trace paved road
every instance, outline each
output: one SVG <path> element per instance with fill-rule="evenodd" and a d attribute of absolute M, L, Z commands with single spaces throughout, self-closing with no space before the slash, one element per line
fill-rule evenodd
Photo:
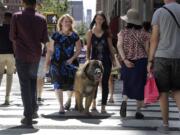
<path fill-rule="evenodd" d="M 98 134 L 111 135 L 118 135 L 122 134 L 131 135 L 137 134 L 136 135 L 157 135 L 161 134 L 157 132 L 156 129 L 161 123 L 160 109 L 158 103 L 154 104 L 143 109 L 142 113 L 143 112 L 146 117 L 142 120 L 136 120 L 134 117 L 136 106 L 135 107 L 136 102 L 133 100 L 128 101 L 127 115 L 127 119 L 121 119 L 119 115 L 119 110 L 122 99 L 120 98 L 122 97 L 121 92 L 122 82 L 118 81 L 115 82 L 115 104 L 108 104 L 107 108 L 108 114 L 103 114 L 96 112 L 94 112 L 92 117 L 88 117 L 77 112 L 73 110 L 67 111 L 65 115 L 58 115 L 58 104 L 56 100 L 54 92 L 51 85 L 47 83 L 45 84 L 44 89 L 43 98 L 45 98 L 44 104 L 39 108 L 39 114 L 40 118 L 37 119 L 38 123 L 37 125 L 34 125 L 34 129 L 24 129 L 19 126 L 23 111 L 21 99 L 19 89 L 19 85 L 17 76 L 15 74 L 14 81 L 11 96 L 11 106 L 6 106 L 0 105 L 0 135 L 19 135 L 23 134 L 44 135 L 52 135 L 61 134 L 65 135 L 82 134 L 89 134 L 94 135 Z M 170 124 L 171 130 L 170 134 L 175 135 L 180 135 L 180 121 L 178 118 L 178 111 L 174 102 L 170 98 Z M 5 85 L 5 78 L 4 76 L 2 84 L 0 88 L 0 104 L 4 103 Z M 100 111 L 100 105 L 101 91 L 98 94 L 98 105 L 97 107 Z"/>

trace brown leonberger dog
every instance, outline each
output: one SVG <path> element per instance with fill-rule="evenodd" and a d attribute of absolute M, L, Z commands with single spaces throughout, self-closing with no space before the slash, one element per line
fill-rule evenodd
<path fill-rule="evenodd" d="M 86 114 L 90 114 L 89 111 L 90 106 L 95 93 L 99 83 L 101 80 L 103 72 L 103 67 L 101 61 L 95 60 L 89 60 L 81 67 L 80 67 L 76 73 L 74 86 L 76 102 L 76 109 L 80 112 L 84 112 Z M 85 109 L 83 106 L 83 98 L 85 98 Z"/>

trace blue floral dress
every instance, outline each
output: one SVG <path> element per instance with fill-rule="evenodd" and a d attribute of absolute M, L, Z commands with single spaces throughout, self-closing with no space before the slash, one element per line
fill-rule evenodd
<path fill-rule="evenodd" d="M 54 84 L 54 89 L 73 90 L 73 86 L 76 69 L 75 67 L 79 66 L 78 65 L 78 61 L 74 60 L 72 65 L 67 65 L 66 62 L 69 59 L 74 55 L 74 49 L 76 41 L 80 40 L 79 39 L 79 36 L 74 32 L 73 31 L 71 35 L 65 35 L 58 32 L 57 32 L 52 35 L 52 39 L 54 40 L 54 52 L 51 58 L 50 73 L 52 80 L 53 86 Z"/>

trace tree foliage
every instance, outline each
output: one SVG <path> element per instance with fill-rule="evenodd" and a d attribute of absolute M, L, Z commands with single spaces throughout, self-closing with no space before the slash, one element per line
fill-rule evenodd
<path fill-rule="evenodd" d="M 60 16 L 65 13 L 67 12 L 68 8 L 68 0 L 62 0 L 64 1 L 60 0 L 43 0 L 42 6 L 38 9 L 39 11 L 44 13 L 47 12 L 52 12 L 58 15 L 59 16 Z"/>
<path fill-rule="evenodd" d="M 78 34 L 80 37 L 81 38 L 84 40 L 85 38 L 85 36 L 88 30 L 88 28 L 85 23 L 81 22 L 81 23 L 76 25 L 75 29 L 76 29 Z"/>

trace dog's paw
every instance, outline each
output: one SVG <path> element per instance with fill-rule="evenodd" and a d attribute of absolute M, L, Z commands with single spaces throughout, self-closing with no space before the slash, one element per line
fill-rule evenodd
<path fill-rule="evenodd" d="M 79 108 L 78 111 L 82 113 L 84 112 L 84 108 Z"/>

